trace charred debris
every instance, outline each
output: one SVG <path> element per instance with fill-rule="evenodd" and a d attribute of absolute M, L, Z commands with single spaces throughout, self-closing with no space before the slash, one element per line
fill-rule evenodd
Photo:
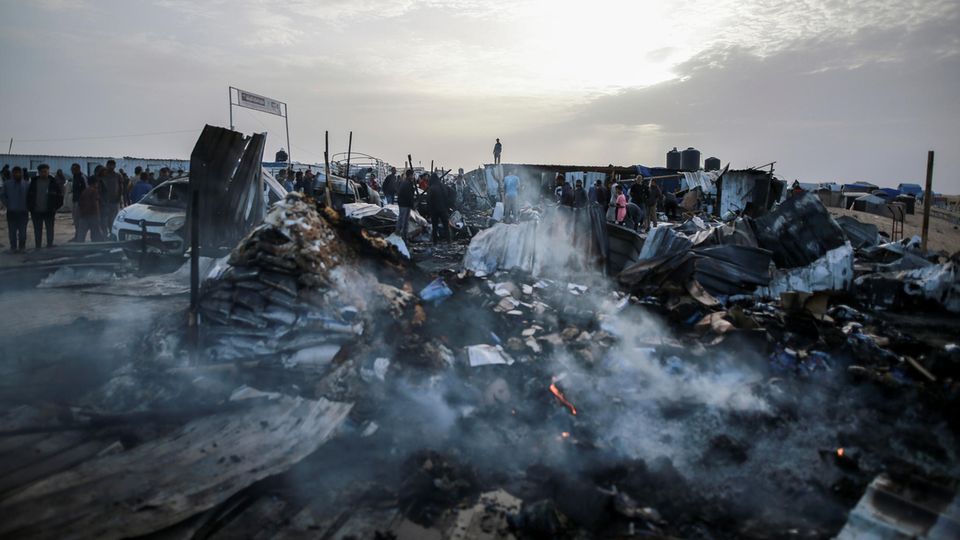
<path fill-rule="evenodd" d="M 598 208 L 580 211 L 548 205 L 524 207 L 518 223 L 497 223 L 489 207 L 465 207 L 452 219 L 457 237 L 448 245 L 407 244 L 391 233 L 397 212 L 360 204 L 334 209 L 292 192 L 265 213 L 223 213 L 261 192 L 251 166 L 263 141 L 207 131 L 195 151 L 213 172 L 236 162 L 232 184 L 203 187 L 234 200 L 200 222 L 233 245 L 229 252 L 199 264 L 198 331 L 190 333 L 183 310 L 158 318 L 101 386 L 68 401 L 16 404 L 1 415 L 0 536 L 23 538 L 880 538 L 957 538 L 960 521 L 956 502 L 960 284 L 957 255 L 922 253 L 914 240 L 891 242 L 858 221 L 833 219 L 817 198 L 805 194 L 726 222 L 695 212 L 641 234 L 607 223 Z M 430 227 L 419 215 L 410 220 L 414 238 Z"/>

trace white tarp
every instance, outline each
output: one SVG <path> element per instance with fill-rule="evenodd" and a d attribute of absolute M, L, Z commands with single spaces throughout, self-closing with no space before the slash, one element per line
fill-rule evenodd
<path fill-rule="evenodd" d="M 470 367 L 475 367 L 487 365 L 509 365 L 514 363 L 513 359 L 503 351 L 501 347 L 483 344 L 479 345 L 470 346 L 466 348 Z"/>
<path fill-rule="evenodd" d="M 499 223 L 478 233 L 470 242 L 464 260 L 464 267 L 468 270 L 489 274 L 498 270 L 518 269 L 538 276 L 551 271 L 561 272 L 582 270 L 593 266 L 586 250 L 572 245 L 570 241 L 571 230 L 563 225 L 563 221 L 548 221 L 544 222 L 526 221 L 516 224 Z"/>
<path fill-rule="evenodd" d="M 719 175 L 719 171 L 697 171 L 695 172 L 684 172 L 681 183 L 682 189 L 689 190 L 697 187 L 701 188 L 702 192 L 706 194 L 716 194 L 715 182 Z"/>
<path fill-rule="evenodd" d="M 370 216 L 379 215 L 396 220 L 398 215 L 393 209 L 370 203 L 349 203 L 343 205 L 343 211 L 346 218 L 358 220 Z"/>

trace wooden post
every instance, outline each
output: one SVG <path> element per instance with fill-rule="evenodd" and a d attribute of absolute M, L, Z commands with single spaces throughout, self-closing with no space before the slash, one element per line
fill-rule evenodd
<path fill-rule="evenodd" d="M 346 171 L 345 176 L 348 181 L 347 186 L 349 186 L 350 172 L 350 166 L 352 147 L 352 131 L 350 131 L 349 134 L 348 147 L 348 151 Z"/>
<path fill-rule="evenodd" d="M 933 201 L 932 184 L 932 179 L 934 159 L 934 151 L 930 150 L 928 153 L 925 190 L 924 195 L 924 203 L 921 240 L 921 251 L 927 252 L 928 233 L 930 210 Z"/>
<path fill-rule="evenodd" d="M 325 151 L 324 149 L 326 187 L 325 192 L 325 204 L 327 208 L 332 208 L 331 192 L 332 186 L 330 177 L 329 156 L 329 131 L 325 131 Z"/>

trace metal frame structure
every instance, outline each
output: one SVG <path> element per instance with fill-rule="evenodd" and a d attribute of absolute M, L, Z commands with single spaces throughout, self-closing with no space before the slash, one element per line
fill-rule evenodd
<path fill-rule="evenodd" d="M 239 88 L 230 86 L 228 90 L 230 129 L 234 131 L 233 112 L 233 106 L 247 108 L 253 110 L 260 110 L 243 105 L 240 101 L 239 93 L 242 91 Z M 277 116 L 282 116 L 285 121 L 285 126 L 287 146 L 286 148 L 287 156 L 287 162 L 292 164 L 292 149 L 290 144 L 288 106 L 285 102 L 276 101 L 283 106 L 283 114 L 277 114 Z M 236 95 L 236 103 L 233 101 Z"/>

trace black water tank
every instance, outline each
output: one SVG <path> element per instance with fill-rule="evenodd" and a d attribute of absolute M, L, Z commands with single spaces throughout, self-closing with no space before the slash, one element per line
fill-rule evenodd
<path fill-rule="evenodd" d="M 667 153 L 666 162 L 666 168 L 673 170 L 681 170 L 681 152 L 675 147 Z"/>
<path fill-rule="evenodd" d="M 713 171 L 721 169 L 721 160 L 715 157 L 711 157 L 704 160 L 704 169 L 707 171 Z"/>
<path fill-rule="evenodd" d="M 686 171 L 695 171 L 700 169 L 700 152 L 692 147 L 688 147 L 687 149 L 681 152 L 681 165 L 680 169 Z"/>

